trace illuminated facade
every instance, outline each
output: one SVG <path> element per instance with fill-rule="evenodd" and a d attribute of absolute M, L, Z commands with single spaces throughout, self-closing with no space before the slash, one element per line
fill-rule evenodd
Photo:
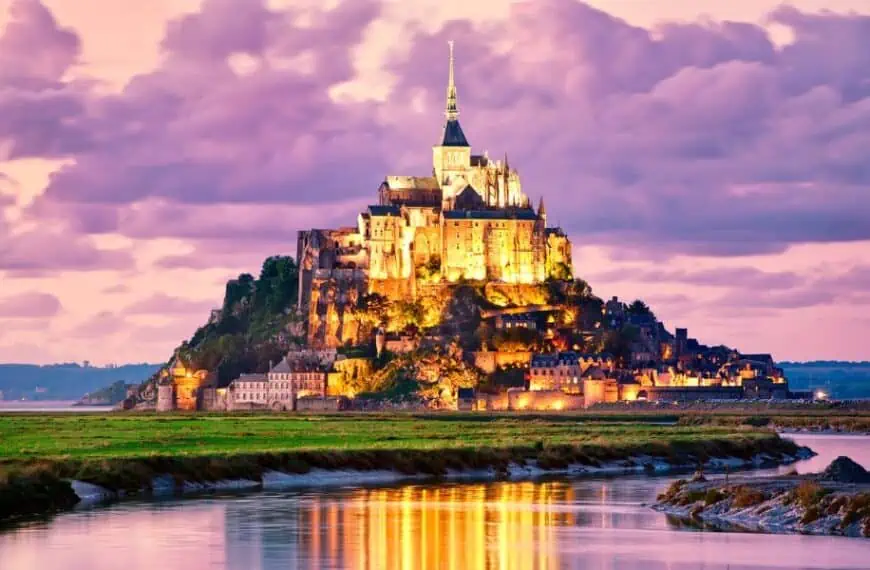
<path fill-rule="evenodd" d="M 228 408 L 233 409 L 271 409 L 277 411 L 283 411 L 295 409 L 298 398 L 313 397 L 324 398 L 327 394 L 328 371 L 318 362 L 308 361 L 287 356 L 265 374 L 243 374 L 229 384 Z"/>
<path fill-rule="evenodd" d="M 300 265 L 299 308 L 308 314 L 310 344 L 336 347 L 352 335 L 344 327 L 344 307 L 352 307 L 361 294 L 375 292 L 391 298 L 416 298 L 419 289 L 466 280 L 499 282 L 516 285 L 541 283 L 548 277 L 572 278 L 571 242 L 559 228 L 547 228 L 547 215 L 542 198 L 536 210 L 523 190 L 518 172 L 510 167 L 506 154 L 503 160 L 491 160 L 487 154 L 475 155 L 460 125 L 454 71 L 453 46 L 451 41 L 445 124 L 440 142 L 433 147 L 433 168 L 431 176 L 387 176 L 378 189 L 378 202 L 359 214 L 356 227 L 299 232 L 296 255 Z"/>
<path fill-rule="evenodd" d="M 214 409 L 218 407 L 216 389 L 214 385 L 214 378 L 205 370 L 194 370 L 176 356 L 167 367 L 160 371 L 157 387 L 156 411 L 162 412 L 176 410 L 189 411 Z"/>

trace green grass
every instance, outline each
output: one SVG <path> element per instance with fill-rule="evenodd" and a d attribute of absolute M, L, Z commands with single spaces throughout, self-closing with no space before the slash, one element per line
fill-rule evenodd
<path fill-rule="evenodd" d="M 796 453 L 796 444 L 769 431 L 717 426 L 663 424 L 660 414 L 651 418 L 613 414 L 515 414 L 344 414 L 320 415 L 236 414 L 128 414 L 0 414 L 0 506 L 6 505 L 6 516 L 39 513 L 68 507 L 69 478 L 94 483 L 113 490 L 148 493 L 155 476 L 168 475 L 176 482 L 239 479 L 259 480 L 268 469 L 302 474 L 312 469 L 389 469 L 438 477 L 451 470 L 490 469 L 505 474 L 509 464 L 535 461 L 542 468 L 558 469 L 573 464 L 597 465 L 604 461 L 622 460 L 639 455 L 655 456 L 676 465 L 693 465 L 706 458 L 735 456 L 747 458 L 757 453 Z"/>
<path fill-rule="evenodd" d="M 627 423 L 627 418 L 544 415 L 517 416 L 442 414 L 428 418 L 417 415 L 374 414 L 302 416 L 283 416 L 271 414 L 230 415 L 76 414 L 0 415 L 0 462 L 20 462 L 29 460 L 127 458 L 156 456 L 181 456 L 313 450 L 322 451 L 366 450 L 428 450 L 483 447 L 504 448 L 533 445 L 537 443 L 614 447 L 647 445 L 651 448 L 705 441 L 764 436 L 765 432 L 746 431 L 720 426 L 675 426 L 641 422 Z"/>

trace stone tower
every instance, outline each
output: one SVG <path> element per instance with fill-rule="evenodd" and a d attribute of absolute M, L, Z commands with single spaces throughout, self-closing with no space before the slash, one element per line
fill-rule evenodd
<path fill-rule="evenodd" d="M 464 189 L 467 184 L 465 176 L 471 165 L 471 149 L 458 120 L 459 115 L 457 93 L 454 76 L 454 42 L 449 41 L 449 66 L 445 116 L 446 120 L 440 145 L 433 146 L 433 164 L 435 177 L 444 190 L 443 201 L 448 206 L 457 193 Z M 450 186 L 451 192 L 445 186 Z"/>

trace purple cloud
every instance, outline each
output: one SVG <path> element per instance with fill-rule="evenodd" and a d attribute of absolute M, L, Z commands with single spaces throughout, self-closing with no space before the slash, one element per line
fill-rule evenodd
<path fill-rule="evenodd" d="M 762 271 L 753 267 L 727 267 L 692 271 L 672 269 L 646 269 L 632 270 L 620 269 L 592 275 L 587 278 L 593 282 L 598 280 L 607 282 L 622 281 L 653 283 L 677 283 L 706 286 L 733 287 L 770 290 L 775 289 L 791 289 L 807 283 L 807 278 L 790 271 L 772 272 Z"/>
<path fill-rule="evenodd" d="M 459 94 L 464 128 L 476 150 L 509 151 L 531 197 L 546 195 L 552 222 L 560 222 L 580 244 L 611 246 L 647 259 L 677 254 L 731 256 L 782 252 L 795 243 L 870 240 L 870 167 L 866 159 L 870 137 L 870 18 L 853 14 L 809 15 L 788 7 L 774 11 L 769 19 L 793 30 L 794 42 L 778 49 L 761 26 L 734 22 L 665 24 L 650 32 L 573 0 L 546 0 L 514 3 L 510 18 L 483 26 L 457 20 L 434 32 L 410 27 L 410 51 L 390 53 L 387 69 L 398 81 L 386 102 L 335 102 L 329 89 L 354 78 L 353 52 L 381 8 L 374 2 L 345 1 L 333 9 L 316 13 L 310 26 L 298 26 L 296 11 L 267 8 L 262 2 L 209 1 L 198 11 L 170 23 L 162 43 L 166 58 L 157 70 L 134 78 L 120 95 L 90 98 L 86 141 L 101 141 L 55 175 L 30 215 L 72 218 L 79 232 L 120 232 L 132 237 L 175 236 L 199 242 L 225 227 L 253 242 L 285 239 L 302 225 L 332 224 L 326 203 L 372 200 L 383 174 L 397 170 L 426 175 L 431 169 L 428 150 L 440 131 L 447 38 L 457 38 Z M 239 216 L 225 204 L 320 205 L 322 212 L 283 224 L 262 224 L 264 213 Z M 252 70 L 238 73 L 227 60 L 239 53 L 251 58 Z M 149 222 L 161 208 L 166 224 Z M 500 49 L 505 37 L 513 41 L 511 51 Z M 297 63 L 306 57 L 314 63 L 310 70 Z"/>
<path fill-rule="evenodd" d="M 80 40 L 73 31 L 60 27 L 50 11 L 38 0 L 13 0 L 9 12 L 10 20 L 0 36 L 0 143 L 5 143 L 6 151 L 0 153 L 0 160 L 33 157 L 57 158 L 84 150 L 87 146 L 88 133 L 84 123 L 84 85 L 63 82 L 64 75 L 78 61 L 80 53 Z"/>
<path fill-rule="evenodd" d="M 0 299 L 0 317 L 12 319 L 25 319 L 48 318 L 55 316 L 61 311 L 62 307 L 60 301 L 54 296 L 50 294 L 33 292 L 34 293 L 25 293 Z"/>
<path fill-rule="evenodd" d="M 387 135 L 365 104 L 338 104 L 329 99 L 329 87 L 352 78 L 351 50 L 360 40 L 364 30 L 377 14 L 377 5 L 370 2 L 345 2 L 316 20 L 312 27 L 297 26 L 290 12 L 272 12 L 259 2 L 246 3 L 242 11 L 236 2 L 208 1 L 201 11 L 170 23 L 163 45 L 167 59 L 157 71 L 134 78 L 121 95 L 97 100 L 89 125 L 103 146 L 56 173 L 46 192 L 47 201 L 122 204 L 156 196 L 179 202 L 275 202 L 318 203 L 326 199 L 372 194 L 388 165 L 377 141 Z M 245 53 L 253 58 L 255 69 L 248 74 L 237 74 L 226 59 L 233 53 Z M 308 54 L 315 63 L 313 74 L 284 62 Z"/>
<path fill-rule="evenodd" d="M 71 271 L 117 269 L 127 269 L 134 266 L 134 260 L 128 250 L 109 250 L 97 248 L 87 236 L 67 235 L 62 232 L 46 229 L 10 235 L 4 235 L 2 223 L 0 223 L 0 270 L 20 274 L 39 274 L 44 271 L 50 271 L 54 274 L 60 271 Z"/>

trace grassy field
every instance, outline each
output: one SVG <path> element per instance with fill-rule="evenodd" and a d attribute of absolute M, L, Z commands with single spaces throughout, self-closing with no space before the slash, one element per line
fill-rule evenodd
<path fill-rule="evenodd" d="M 753 457 L 756 453 L 795 454 L 797 446 L 772 432 L 750 426 L 678 425 L 676 416 L 611 414 L 500 415 L 474 414 L 343 414 L 306 416 L 269 414 L 15 414 L 0 415 L 0 519 L 67 509 L 77 501 L 68 480 L 79 480 L 130 493 L 149 492 L 156 477 L 169 476 L 177 486 L 189 481 L 216 481 L 224 479 L 260 480 L 269 469 L 302 474 L 314 469 L 391 469 L 402 473 L 440 476 L 452 470 L 487 469 L 506 474 L 509 465 L 531 462 L 544 469 L 558 469 L 573 464 L 593 465 L 640 456 L 653 456 L 683 468 L 713 457 Z"/>
<path fill-rule="evenodd" d="M 732 426 L 663 425 L 661 420 L 675 421 L 677 417 L 612 415 L 540 415 L 518 416 L 439 414 L 430 416 L 386 414 L 295 416 L 267 414 L 221 415 L 83 414 L 0 414 L 0 462 L 40 459 L 85 459 L 146 457 L 155 455 L 184 456 L 311 450 L 328 451 L 390 449 L 395 450 L 427 450 L 482 447 L 507 448 L 522 446 L 571 444 L 613 447 L 678 444 L 694 441 L 760 436 L 763 432 L 737 430 Z"/>

